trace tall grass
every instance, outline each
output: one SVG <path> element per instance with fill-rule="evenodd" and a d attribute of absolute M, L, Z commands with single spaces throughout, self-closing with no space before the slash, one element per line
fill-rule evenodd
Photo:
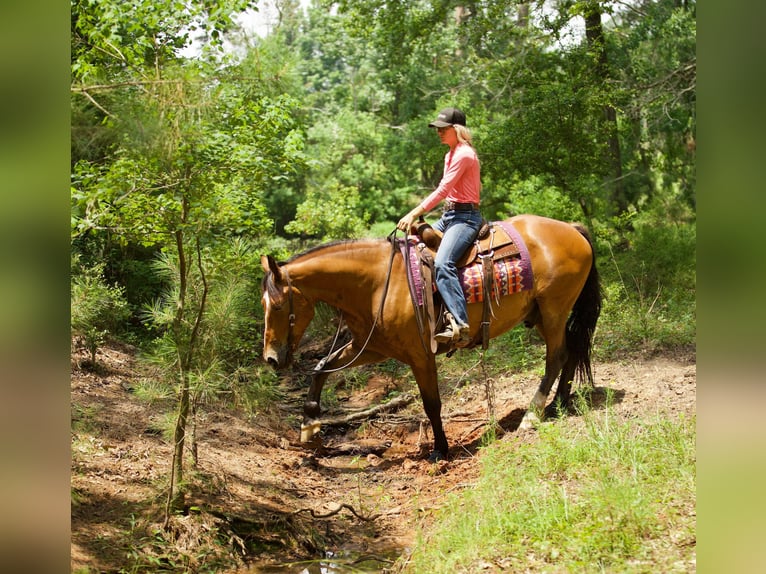
<path fill-rule="evenodd" d="M 602 411 L 583 410 L 582 424 L 552 422 L 540 425 L 537 439 L 527 444 L 514 439 L 496 443 L 483 451 L 481 477 L 472 489 L 448 497 L 433 517 L 433 523 L 423 529 L 409 561 L 400 569 L 404 572 L 473 572 L 480 571 L 527 572 L 680 572 L 695 570 L 695 437 L 695 421 L 684 418 L 618 421 L 609 407 Z"/>
<path fill-rule="evenodd" d="M 659 351 L 694 345 L 696 338 L 696 222 L 665 222 L 660 213 L 648 212 L 636 217 L 633 223 L 633 231 L 621 239 L 616 235 L 598 238 L 598 263 L 605 299 L 594 342 L 594 352 L 597 358 L 610 359 L 634 350 Z"/>

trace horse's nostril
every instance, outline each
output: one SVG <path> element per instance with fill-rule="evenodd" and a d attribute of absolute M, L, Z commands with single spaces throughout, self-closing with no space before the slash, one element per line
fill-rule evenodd
<path fill-rule="evenodd" d="M 277 369 L 279 365 L 277 359 L 274 357 L 269 357 L 267 360 L 267 362 L 272 368 Z"/>

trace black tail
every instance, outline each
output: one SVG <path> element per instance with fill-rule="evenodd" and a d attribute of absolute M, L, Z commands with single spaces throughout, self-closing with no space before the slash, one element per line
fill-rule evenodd
<path fill-rule="evenodd" d="M 591 364 L 592 339 L 601 310 L 602 298 L 599 276 L 596 266 L 596 258 L 591 239 L 587 230 L 579 224 L 574 224 L 575 228 L 581 233 L 590 244 L 593 255 L 592 265 L 587 280 L 574 305 L 567 323 L 566 336 L 566 344 L 570 360 L 574 360 L 576 372 L 580 382 L 587 381 L 593 386 L 593 378 Z"/>

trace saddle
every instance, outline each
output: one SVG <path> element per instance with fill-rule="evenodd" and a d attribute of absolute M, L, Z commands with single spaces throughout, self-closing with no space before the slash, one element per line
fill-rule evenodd
<path fill-rule="evenodd" d="M 466 267 L 474 263 L 481 257 L 491 256 L 494 261 L 520 255 L 520 250 L 508 233 L 500 226 L 483 220 L 474 244 L 457 263 L 458 268 Z M 419 237 L 431 253 L 432 258 L 436 254 L 443 235 L 425 221 L 422 216 L 413 227 L 413 234 Z"/>
<path fill-rule="evenodd" d="M 459 269 L 474 265 L 477 261 L 481 263 L 483 279 L 483 309 L 481 329 L 467 347 L 475 347 L 481 339 L 483 349 L 488 349 L 490 320 L 492 315 L 491 304 L 492 295 L 499 299 L 495 284 L 494 265 L 496 261 L 520 256 L 520 250 L 510 235 L 500 226 L 483 220 L 474 245 L 456 262 Z M 436 319 L 434 312 L 433 294 L 435 289 L 433 285 L 434 259 L 443 235 L 434 229 L 421 217 L 417 223 L 413 225 L 411 232 L 420 239 L 416 249 L 423 285 L 419 299 L 423 302 L 419 305 L 412 287 L 412 277 L 408 274 L 420 332 L 429 334 L 431 351 L 436 353 L 437 345 L 434 336 L 437 327 L 443 321 L 442 314 Z"/>

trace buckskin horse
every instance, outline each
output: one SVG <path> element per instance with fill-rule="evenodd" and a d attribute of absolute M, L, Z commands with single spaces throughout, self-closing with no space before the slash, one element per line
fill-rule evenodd
<path fill-rule="evenodd" d="M 329 243 L 303 252 L 280 264 L 272 256 L 262 256 L 261 261 L 265 274 L 262 284 L 262 303 L 265 314 L 263 358 L 276 369 L 287 366 L 313 316 L 316 303 L 321 301 L 340 310 L 352 337 L 350 344 L 329 356 L 313 375 L 304 408 L 305 421 L 313 421 L 320 416 L 320 396 L 325 380 L 333 370 L 379 362 L 389 358 L 397 359 L 412 369 L 435 439 L 430 460 L 448 458 L 448 443 L 442 424 L 435 355 L 450 350 L 442 344 L 435 353 L 423 341 L 406 273 L 404 257 L 393 252 L 391 242 L 382 238 Z M 497 337 L 522 322 L 537 329 L 546 344 L 545 371 L 521 425 L 529 428 L 544 411 L 548 395 L 557 377 L 559 381 L 553 403 L 557 401 L 564 407 L 568 405 L 573 378 L 593 383 L 590 361 L 592 338 L 601 307 L 601 294 L 593 247 L 587 231 L 583 226 L 534 215 L 518 215 L 502 222 L 513 227 L 525 244 L 533 275 L 532 288 L 502 297 L 493 309 L 489 329 L 489 338 Z M 478 335 L 482 320 L 482 303 L 469 303 L 468 311 L 472 337 Z"/>

